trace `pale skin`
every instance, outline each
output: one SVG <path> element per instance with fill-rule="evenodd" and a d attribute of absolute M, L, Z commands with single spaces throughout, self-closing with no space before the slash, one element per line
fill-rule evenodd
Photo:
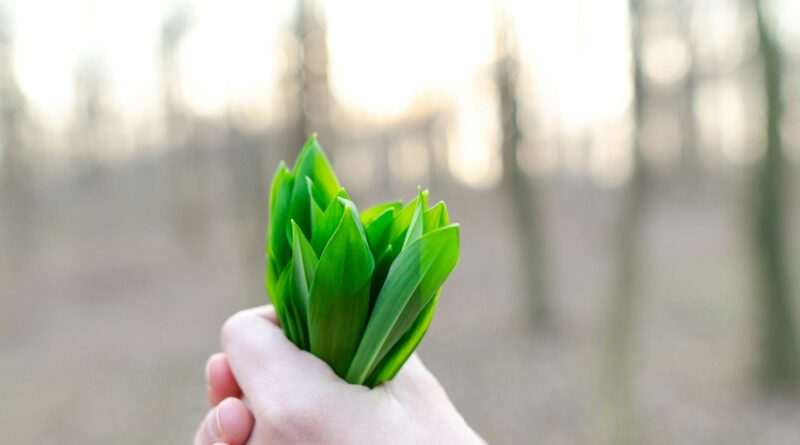
<path fill-rule="evenodd" d="M 222 352 L 211 356 L 206 367 L 207 395 L 211 408 L 197 430 L 193 445 L 339 444 L 484 444 L 483 440 L 470 428 L 452 404 L 436 378 L 428 371 L 416 355 L 412 356 L 393 380 L 372 389 L 344 382 L 322 361 L 288 341 L 278 325 L 276 313 L 271 305 L 238 312 L 223 325 L 221 336 Z"/>

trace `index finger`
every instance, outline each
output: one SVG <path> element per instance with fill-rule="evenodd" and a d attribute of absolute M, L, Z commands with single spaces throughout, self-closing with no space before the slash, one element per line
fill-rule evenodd
<path fill-rule="evenodd" d="M 308 352 L 299 349 L 287 339 L 277 322 L 277 317 L 274 307 L 270 305 L 242 311 L 229 318 L 223 326 L 221 337 L 222 349 L 226 354 L 232 371 L 243 391 L 254 404 L 258 404 L 260 399 L 268 399 L 290 393 L 302 388 L 335 382 L 342 383 L 329 366 Z"/>

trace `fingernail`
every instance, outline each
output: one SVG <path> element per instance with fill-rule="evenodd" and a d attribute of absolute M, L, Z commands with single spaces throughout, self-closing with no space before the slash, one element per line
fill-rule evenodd
<path fill-rule="evenodd" d="M 206 420 L 206 427 L 209 439 L 213 440 L 215 443 L 223 439 L 221 428 L 220 426 L 219 413 L 219 406 L 209 412 L 209 416 Z"/>
<path fill-rule="evenodd" d="M 227 398 L 220 403 L 216 411 L 216 422 L 219 435 L 214 437 L 221 439 L 225 438 L 225 432 L 223 425 L 230 426 L 237 421 L 237 415 L 234 403 L 235 398 Z"/>

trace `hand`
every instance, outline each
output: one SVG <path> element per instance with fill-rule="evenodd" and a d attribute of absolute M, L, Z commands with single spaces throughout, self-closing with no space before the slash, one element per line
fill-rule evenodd
<path fill-rule="evenodd" d="M 206 392 L 210 407 L 212 408 L 206 416 L 195 436 L 194 444 L 237 445 L 244 445 L 254 426 L 254 419 L 244 401 L 240 399 L 242 392 L 230 369 L 226 356 L 220 352 L 209 357 L 206 367 Z"/>
<path fill-rule="evenodd" d="M 468 426 L 449 400 L 441 386 L 416 356 L 412 356 L 394 379 L 371 390 L 363 386 L 348 384 L 335 375 L 329 366 L 308 352 L 300 350 L 287 340 L 278 325 L 274 308 L 268 306 L 240 312 L 229 319 L 224 325 L 221 338 L 224 354 L 212 356 L 207 369 L 209 401 L 213 403 L 223 400 L 205 419 L 198 430 L 194 445 L 211 445 L 217 443 L 241 445 L 247 438 L 240 434 L 245 426 L 252 425 L 247 444 L 256 445 L 270 443 L 357 444 L 396 443 L 400 444 L 433 443 L 471 444 L 484 442 Z"/>

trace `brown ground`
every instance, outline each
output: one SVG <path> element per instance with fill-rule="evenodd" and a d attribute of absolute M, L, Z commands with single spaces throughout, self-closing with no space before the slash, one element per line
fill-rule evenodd
<path fill-rule="evenodd" d="M 26 261 L 6 258 L 0 277 L 0 444 L 186 444 L 205 409 L 202 368 L 207 356 L 216 351 L 219 325 L 235 310 L 267 302 L 262 289 L 263 258 L 257 233 L 264 221 L 241 225 L 241 212 L 224 196 L 192 197 L 175 225 L 164 202 L 152 201 L 148 191 L 120 191 L 114 182 L 64 190 L 55 185 L 30 231 Z M 446 287 L 421 354 L 469 422 L 492 443 L 600 444 L 606 412 L 600 390 L 610 261 L 616 195 L 581 182 L 550 181 L 547 218 L 557 315 L 555 330 L 545 335 L 529 328 L 526 302 L 516 284 L 515 247 L 503 196 L 497 192 L 477 192 L 452 185 L 432 194 L 446 199 L 454 219 L 463 223 L 461 262 Z M 636 444 L 792 444 L 800 442 L 800 404 L 795 400 L 758 397 L 752 386 L 754 340 L 752 284 L 742 208 L 736 198 L 746 183 L 728 178 L 689 195 L 664 184 L 652 203 L 646 226 L 645 285 L 636 338 L 634 394 Z M 793 239 L 793 268 L 798 271 L 800 243 Z M 366 205 L 391 193 L 362 200 Z"/>

